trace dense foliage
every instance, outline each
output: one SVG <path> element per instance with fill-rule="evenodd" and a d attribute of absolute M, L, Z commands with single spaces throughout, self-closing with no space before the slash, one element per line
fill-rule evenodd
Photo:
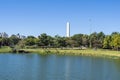
<path fill-rule="evenodd" d="M 90 48 L 97 48 L 112 49 L 118 50 L 120 47 L 120 33 L 116 32 L 114 32 L 110 35 L 106 35 L 102 32 L 97 33 L 95 32 L 89 35 L 85 34 L 76 34 L 70 37 L 62 37 L 58 35 L 57 35 L 54 37 L 50 36 L 45 33 L 42 34 L 37 37 L 33 36 L 28 36 L 26 37 L 19 34 L 14 34 L 9 37 L 7 33 L 3 32 L 5 33 L 0 33 L 0 47 L 3 46 L 11 46 L 9 47 L 19 46 L 21 48 L 35 48 L 40 47 L 44 48 L 48 47 L 55 48 L 64 48 L 62 47 L 70 48 L 79 47 L 79 48 L 83 47 Z"/>

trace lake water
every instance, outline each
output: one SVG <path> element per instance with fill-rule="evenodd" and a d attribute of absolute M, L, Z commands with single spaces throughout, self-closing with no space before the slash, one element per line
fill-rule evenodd
<path fill-rule="evenodd" d="M 0 54 L 0 80 L 120 80 L 120 61 L 119 59 L 115 59 L 97 58 L 92 57 L 74 56 L 60 56 L 52 55 L 44 56 L 36 54 Z"/>

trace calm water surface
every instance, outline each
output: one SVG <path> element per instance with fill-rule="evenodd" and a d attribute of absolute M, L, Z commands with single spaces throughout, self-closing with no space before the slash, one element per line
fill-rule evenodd
<path fill-rule="evenodd" d="M 92 57 L 74 56 L 60 56 L 52 55 L 44 56 L 36 54 L 0 54 L 0 80 L 120 80 L 120 60 L 118 59 L 114 59 L 96 58 Z"/>

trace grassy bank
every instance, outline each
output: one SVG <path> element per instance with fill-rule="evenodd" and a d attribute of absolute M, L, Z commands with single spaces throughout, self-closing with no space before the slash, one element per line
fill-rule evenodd
<path fill-rule="evenodd" d="M 24 49 L 26 51 L 28 51 L 32 53 L 44 54 L 42 55 L 47 54 L 51 54 L 64 55 L 75 55 L 88 56 L 94 56 L 107 57 L 116 57 L 120 58 L 120 51 L 116 51 L 106 50 L 101 49 L 95 50 L 91 49 L 81 50 L 74 50 L 70 49 L 72 50 L 68 50 L 54 49 Z"/>
<path fill-rule="evenodd" d="M 86 56 L 90 56 L 105 57 L 115 57 L 120 58 L 120 51 L 115 51 L 109 50 L 99 49 L 95 50 L 91 49 L 81 50 L 75 50 L 71 49 L 69 50 L 55 49 L 22 49 L 22 50 L 32 53 L 36 53 L 44 55 L 50 54 L 63 55 L 73 55 L 77 56 L 75 55 Z M 0 53 L 5 53 L 12 52 L 12 49 L 8 47 L 3 47 L 1 48 L 0 49 Z"/>
<path fill-rule="evenodd" d="M 0 49 L 0 53 L 5 53 L 12 52 L 12 49 L 10 47 L 4 46 L 6 47 L 1 47 Z"/>

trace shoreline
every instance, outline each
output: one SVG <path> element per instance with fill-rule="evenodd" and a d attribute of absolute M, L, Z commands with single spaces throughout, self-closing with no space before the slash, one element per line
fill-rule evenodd
<path fill-rule="evenodd" d="M 27 51 L 31 53 L 36 53 L 44 55 L 51 54 L 62 55 L 66 55 L 79 56 L 89 56 L 102 57 L 115 57 L 120 58 L 120 51 L 105 50 L 103 49 L 93 50 L 93 49 L 79 50 L 75 50 L 69 49 L 71 50 L 57 49 L 23 49 L 21 50 Z"/>
<path fill-rule="evenodd" d="M 26 54 L 33 53 L 44 55 L 52 54 L 61 55 L 65 55 L 80 56 L 86 56 L 101 57 L 113 57 L 120 58 L 120 51 L 114 51 L 110 50 L 98 49 L 97 50 L 89 49 L 82 50 L 80 49 L 74 50 L 76 49 L 55 49 L 57 48 L 49 49 L 43 49 L 39 48 L 39 49 L 20 49 L 20 52 L 22 50 L 23 51 L 22 55 L 23 54 L 25 53 L 23 52 L 28 52 L 24 54 Z M 0 53 L 13 53 L 11 48 L 1 48 L 0 51 Z M 22 53 L 17 52 L 16 53 L 20 54 Z"/>

